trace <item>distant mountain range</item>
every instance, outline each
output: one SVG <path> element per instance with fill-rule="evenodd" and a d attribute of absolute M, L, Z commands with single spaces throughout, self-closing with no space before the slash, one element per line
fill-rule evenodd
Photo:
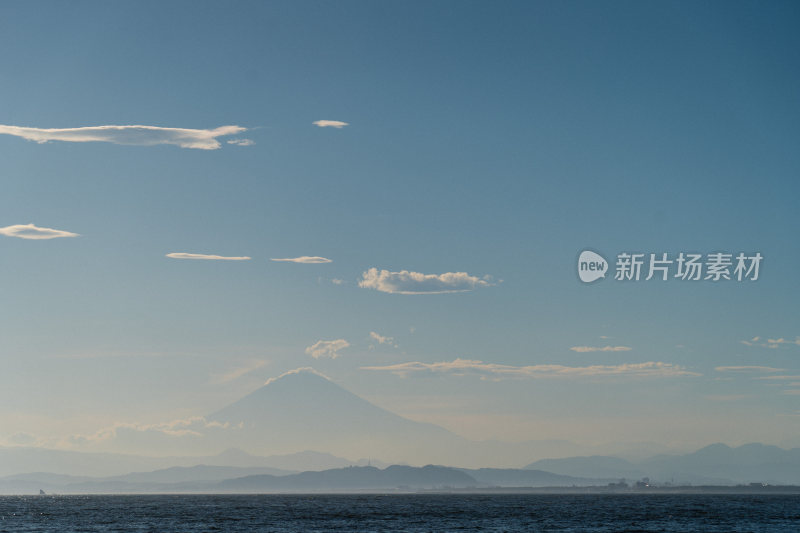
<path fill-rule="evenodd" d="M 252 473 L 252 469 L 270 469 L 277 473 L 291 473 L 309 470 L 321 470 L 356 465 L 367 465 L 370 459 L 351 460 L 316 451 L 304 451 L 290 454 L 267 456 L 254 456 L 234 447 L 212 456 L 180 456 L 152 457 L 123 454 L 81 452 L 29 447 L 0 447 L 0 476 L 10 476 L 35 472 L 47 472 L 55 474 L 73 476 L 110 477 L 139 472 L 147 473 L 153 471 L 172 467 L 185 468 L 201 465 L 242 468 Z M 385 463 L 373 461 L 376 466 L 389 466 Z"/>
<path fill-rule="evenodd" d="M 40 490 L 57 494 L 92 493 L 192 493 L 197 492 L 218 493 L 322 492 L 393 490 L 408 491 L 428 489 L 487 489 L 495 487 L 535 487 L 604 486 L 609 480 L 582 479 L 533 470 L 491 469 L 472 470 L 430 465 L 422 467 L 394 465 L 381 469 L 371 466 L 359 466 L 295 473 L 265 473 L 265 469 L 199 465 L 192 467 L 174 467 L 151 472 L 105 477 L 72 476 L 42 473 L 22 474 L 0 478 L 0 494 L 36 494 Z"/>
<path fill-rule="evenodd" d="M 232 404 L 204 417 L 187 431 L 179 432 L 140 431 L 127 427 L 115 428 L 114 437 L 102 443 L 106 450 L 139 453 L 144 449 L 148 455 L 173 455 L 191 450 L 195 455 L 212 455 L 219 450 L 233 446 L 259 456 L 287 455 L 299 450 L 316 449 L 341 457 L 379 457 L 387 464 L 455 464 L 465 467 L 494 467 L 513 468 L 537 458 L 597 454 L 598 449 L 561 440 L 547 440 L 510 443 L 490 440 L 474 441 L 463 438 L 437 425 L 410 420 L 379 407 L 356 395 L 311 369 L 297 369 L 274 379 Z M 640 443 L 603 448 L 601 453 L 636 453 L 637 457 L 670 451 L 656 443 Z M 317 466 L 305 465 L 305 470 L 345 466 L 326 464 Z M 642 455 L 641 448 L 650 450 Z"/>
<path fill-rule="evenodd" d="M 676 455 L 661 454 L 635 462 L 615 457 L 601 456 L 577 457 L 542 460 L 529 464 L 526 468 L 541 469 L 560 474 L 593 477 L 614 477 L 634 480 L 646 477 L 663 482 L 702 484 L 727 484 L 756 482 L 776 484 L 800 484 L 800 448 L 786 450 L 778 447 L 754 443 L 733 448 L 720 443 L 710 445 L 690 454 Z"/>
<path fill-rule="evenodd" d="M 688 454 L 665 454 L 663 445 L 642 443 L 618 446 L 615 451 L 596 454 L 593 448 L 562 441 L 533 441 L 518 443 L 467 440 L 436 425 L 413 421 L 376 406 L 309 369 L 284 374 L 223 409 L 204 418 L 198 427 L 175 436 L 161 431 L 150 446 L 147 432 L 136 433 L 132 448 L 150 455 L 84 452 L 25 447 L 0 447 L 0 491 L 12 485 L 23 487 L 24 483 L 105 488 L 126 486 L 131 490 L 152 490 L 152 486 L 193 489 L 218 483 L 217 489 L 233 490 L 231 483 L 251 483 L 271 491 L 277 487 L 300 486 L 315 479 L 323 486 L 333 478 L 347 486 L 346 476 L 356 476 L 370 487 L 383 483 L 405 485 L 404 474 L 419 483 L 426 473 L 436 472 L 439 485 L 453 484 L 459 479 L 474 486 L 565 486 L 647 478 L 658 482 L 728 484 L 758 482 L 778 484 L 800 484 L 800 449 L 787 450 L 759 443 L 732 448 L 718 443 Z M 213 451 L 228 447 L 222 453 L 188 456 L 162 455 L 158 443 L 170 438 L 187 438 Z M 404 463 L 456 466 L 455 472 L 404 470 Z M 380 467 L 372 470 L 349 470 L 358 467 Z M 120 429 L 116 438 L 125 439 L 126 432 Z M 323 476 L 308 473 L 331 471 Z M 192 447 L 172 447 L 181 451 Z M 355 461 L 343 457 L 361 457 Z M 523 469 L 515 468 L 530 463 Z"/>

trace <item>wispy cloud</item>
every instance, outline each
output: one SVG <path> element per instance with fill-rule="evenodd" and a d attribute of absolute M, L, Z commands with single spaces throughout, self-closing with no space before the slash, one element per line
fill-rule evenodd
<path fill-rule="evenodd" d="M 360 367 L 365 370 L 386 371 L 403 376 L 415 373 L 445 373 L 459 375 L 476 374 L 492 378 L 528 378 L 532 379 L 549 378 L 585 378 L 609 376 L 624 377 L 665 377 L 698 376 L 702 375 L 687 370 L 683 367 L 669 363 L 659 362 L 631 363 L 616 365 L 596 365 L 577 367 L 550 364 L 523 366 L 517 366 L 483 362 L 479 360 L 459 359 L 451 361 L 430 363 L 418 362 L 409 362 L 392 365 Z"/>
<path fill-rule="evenodd" d="M 785 371 L 784 369 L 764 366 L 754 366 L 721 366 L 715 367 L 715 370 L 719 372 L 740 372 L 749 373 L 754 372 L 769 373 Z"/>
<path fill-rule="evenodd" d="M 294 258 L 271 258 L 271 261 L 280 262 L 288 262 L 306 264 L 316 264 L 331 263 L 332 260 L 324 257 L 314 256 L 301 256 Z"/>
<path fill-rule="evenodd" d="M 774 376 L 760 376 L 753 379 L 760 380 L 776 380 L 780 381 L 787 380 L 800 380 L 800 375 L 776 375 L 778 376 L 772 375 Z"/>
<path fill-rule="evenodd" d="M 234 125 L 223 126 L 213 129 L 197 129 L 177 128 L 137 125 L 109 125 L 59 129 L 53 128 L 47 129 L 6 125 L 0 125 L 0 133 L 16 136 L 39 143 L 45 143 L 49 141 L 82 142 L 106 142 L 123 145 L 132 145 L 149 146 L 163 144 L 175 145 L 185 148 L 212 150 L 220 148 L 220 144 L 216 137 L 232 135 L 246 131 L 246 128 Z"/>
<path fill-rule="evenodd" d="M 173 437 L 201 437 L 208 430 L 228 429 L 229 425 L 207 420 L 203 417 L 191 417 L 189 418 L 154 424 L 124 423 L 117 423 L 88 435 L 73 435 L 68 438 L 68 444 L 75 445 L 95 444 L 116 439 L 145 434 Z"/>
<path fill-rule="evenodd" d="M 245 363 L 241 366 L 232 369 L 221 374 L 213 375 L 211 381 L 217 384 L 233 381 L 256 370 L 265 366 L 269 361 L 259 359 L 255 359 Z"/>
<path fill-rule="evenodd" d="M 359 287 L 372 289 L 387 293 L 412 295 L 452 293 L 469 291 L 479 287 L 492 286 L 491 277 L 487 276 L 481 278 L 462 272 L 449 272 L 441 274 L 425 274 L 404 270 L 397 272 L 385 270 L 379 270 L 373 267 L 363 273 L 359 283 Z"/>
<path fill-rule="evenodd" d="M 227 144 L 242 146 L 251 146 L 255 144 L 255 142 L 251 139 L 243 138 L 241 139 L 232 139 L 227 141 Z"/>
<path fill-rule="evenodd" d="M 800 389 L 790 389 L 782 391 L 782 394 L 787 395 L 800 395 Z"/>
<path fill-rule="evenodd" d="M 31 223 L 24 225 L 13 225 L 0 228 L 0 234 L 11 237 L 15 237 L 24 239 L 39 240 L 70 237 L 76 237 L 80 235 L 78 234 L 66 231 L 49 228 L 38 227 Z"/>
<path fill-rule="evenodd" d="M 166 257 L 176 259 L 208 260 L 240 261 L 250 260 L 252 257 L 244 256 L 225 256 L 205 254 L 187 253 L 181 252 L 179 253 L 170 253 L 166 254 Z"/>
<path fill-rule="evenodd" d="M 393 337 L 383 336 L 373 331 L 372 330 L 369 334 L 371 338 L 380 344 L 392 344 L 394 340 Z"/>
<path fill-rule="evenodd" d="M 342 279 L 338 278 L 334 278 L 330 279 L 330 282 L 335 285 L 342 285 L 346 282 Z"/>
<path fill-rule="evenodd" d="M 604 346 L 600 347 L 594 346 L 575 346 L 570 348 L 570 350 L 581 353 L 588 352 L 614 352 L 629 351 L 632 349 L 626 346 Z"/>
<path fill-rule="evenodd" d="M 321 128 L 327 127 L 331 127 L 339 129 L 349 125 L 349 123 L 333 120 L 318 120 L 313 122 L 313 124 Z"/>
<path fill-rule="evenodd" d="M 783 344 L 790 345 L 800 345 L 800 337 L 796 337 L 794 340 L 781 338 L 775 339 L 767 339 L 766 343 L 768 347 L 773 348 Z"/>
<path fill-rule="evenodd" d="M 286 372 L 277 377 L 270 378 L 264 383 L 267 385 L 282 378 L 286 376 L 297 374 L 306 373 L 310 373 L 324 378 L 330 381 L 330 378 L 320 372 L 316 370 L 312 367 L 301 367 Z"/>
<path fill-rule="evenodd" d="M 327 357 L 334 359 L 339 356 L 339 351 L 350 346 L 349 342 L 343 339 L 339 339 L 330 341 L 320 340 L 305 349 L 305 353 L 316 359 Z"/>
<path fill-rule="evenodd" d="M 763 339 L 760 335 L 747 340 L 743 340 L 739 342 L 748 346 L 758 346 L 772 349 L 776 349 L 783 345 L 796 345 L 800 346 L 800 337 L 795 337 L 795 339 L 787 339 L 782 337 L 778 338 L 771 338 Z"/>

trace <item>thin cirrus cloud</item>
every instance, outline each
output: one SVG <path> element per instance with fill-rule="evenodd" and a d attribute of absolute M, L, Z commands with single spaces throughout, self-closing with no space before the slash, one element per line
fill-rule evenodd
<path fill-rule="evenodd" d="M 634 378 L 655 377 L 694 377 L 702 375 L 688 370 L 681 366 L 669 363 L 659 362 L 631 363 L 616 365 L 596 365 L 576 367 L 548 364 L 524 366 L 517 366 L 484 362 L 479 360 L 472 360 L 458 358 L 452 361 L 426 363 L 417 361 L 383 366 L 366 366 L 361 369 L 376 371 L 387 371 L 404 377 L 416 373 L 448 374 L 457 375 L 478 374 L 484 379 L 525 378 L 529 379 L 560 378 L 630 377 Z"/>
<path fill-rule="evenodd" d="M 202 254 L 181 252 L 179 253 L 170 253 L 166 254 L 166 257 L 176 259 L 205 260 L 239 261 L 246 261 L 252 258 L 248 256 L 224 256 L 208 254 Z"/>
<path fill-rule="evenodd" d="M 255 142 L 251 139 L 244 138 L 242 139 L 235 139 L 229 140 L 228 139 L 227 144 L 242 146 L 251 146 L 255 144 Z"/>
<path fill-rule="evenodd" d="M 393 337 L 383 336 L 374 331 L 370 331 L 369 336 L 379 344 L 391 344 L 395 341 Z"/>
<path fill-rule="evenodd" d="M 339 351 L 350 346 L 349 342 L 343 339 L 338 339 L 329 341 L 321 340 L 310 346 L 305 349 L 305 353 L 316 359 L 328 357 L 326 358 L 336 359 L 339 355 Z"/>
<path fill-rule="evenodd" d="M 346 126 L 349 126 L 349 123 L 333 120 L 318 120 L 311 123 L 321 128 L 330 127 L 340 129 Z"/>
<path fill-rule="evenodd" d="M 318 264 L 331 263 L 332 260 L 324 257 L 314 256 L 299 256 L 301 257 L 289 258 L 271 258 L 271 261 L 280 262 L 286 262 L 306 264 Z"/>
<path fill-rule="evenodd" d="M 763 376 L 753 378 L 759 380 L 777 380 L 781 381 L 788 380 L 800 380 L 800 375 L 782 375 L 776 376 Z"/>
<path fill-rule="evenodd" d="M 235 380 L 263 367 L 269 363 L 265 360 L 251 360 L 242 365 L 221 374 L 212 375 L 212 383 L 217 384 L 227 383 Z"/>
<path fill-rule="evenodd" d="M 748 340 L 743 340 L 739 342 L 748 346 L 759 346 L 772 349 L 776 349 L 783 345 L 795 345 L 800 346 L 800 337 L 795 337 L 795 339 L 787 339 L 782 337 L 778 338 L 768 338 L 764 339 L 758 335 Z"/>
<path fill-rule="evenodd" d="M 23 225 L 21 224 L 0 228 L 0 235 L 25 239 L 36 240 L 44 240 L 58 238 L 66 238 L 79 236 L 79 234 L 51 228 L 38 227 L 31 223 Z"/>
<path fill-rule="evenodd" d="M 218 137 L 233 135 L 246 131 L 246 128 L 234 125 L 223 126 L 213 129 L 198 129 L 178 128 L 138 125 L 110 125 L 70 128 L 40 128 L 0 125 L 0 134 L 4 134 L 16 136 L 39 143 L 45 143 L 51 141 L 78 142 L 106 142 L 123 145 L 151 146 L 165 144 L 194 149 L 213 150 L 220 148 Z"/>
<path fill-rule="evenodd" d="M 426 294 L 439 294 L 471 291 L 479 287 L 493 286 L 490 276 L 479 277 L 470 275 L 465 272 L 449 272 L 441 274 L 426 274 L 404 270 L 396 272 L 385 270 L 379 270 L 373 267 L 363 273 L 358 283 L 359 287 L 377 290 L 384 293 L 415 295 Z"/>
<path fill-rule="evenodd" d="M 570 348 L 570 350 L 581 353 L 590 352 L 614 352 L 629 351 L 633 348 L 626 346 L 611 346 L 610 345 L 601 347 L 595 346 L 574 346 Z"/>
<path fill-rule="evenodd" d="M 769 373 L 780 372 L 784 371 L 786 369 L 763 366 L 745 365 L 743 366 L 721 366 L 715 367 L 715 370 L 719 372 L 742 372 L 746 373 L 755 372 Z"/>

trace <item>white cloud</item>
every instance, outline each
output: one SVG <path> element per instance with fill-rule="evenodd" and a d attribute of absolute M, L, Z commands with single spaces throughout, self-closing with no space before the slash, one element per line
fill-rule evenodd
<path fill-rule="evenodd" d="M 119 438 L 128 439 L 143 435 L 167 437 L 202 437 L 207 430 L 220 429 L 226 429 L 230 427 L 228 423 L 223 424 L 215 421 L 209 421 L 202 417 L 192 417 L 163 423 L 150 424 L 128 423 L 119 422 L 88 435 L 71 435 L 68 444 L 77 445 L 95 444 L 114 440 Z"/>
<path fill-rule="evenodd" d="M 109 125 L 86 127 L 55 129 L 46 129 L 0 125 L 0 134 L 12 135 L 40 143 L 51 141 L 82 142 L 109 142 L 115 144 L 149 146 L 163 144 L 175 145 L 185 148 L 212 150 L 220 148 L 217 137 L 233 135 L 247 130 L 243 127 L 232 125 L 223 126 L 213 129 L 199 129 L 171 128 L 137 125 Z"/>
<path fill-rule="evenodd" d="M 301 256 L 294 258 L 271 258 L 271 261 L 280 262 L 288 262 L 306 264 L 316 264 L 331 263 L 333 260 L 322 257 L 316 256 Z"/>
<path fill-rule="evenodd" d="M 787 395 L 800 395 L 800 389 L 789 389 L 783 391 L 782 394 Z"/>
<path fill-rule="evenodd" d="M 451 272 L 440 274 L 425 274 L 404 270 L 397 272 L 393 272 L 386 270 L 379 270 L 373 267 L 363 273 L 359 283 L 359 287 L 373 289 L 388 293 L 413 295 L 424 294 L 438 294 L 470 291 L 478 287 L 492 286 L 491 277 L 487 276 L 480 278 L 468 274 L 464 272 Z"/>
<path fill-rule="evenodd" d="M 763 338 L 756 336 L 749 340 L 743 340 L 739 342 L 748 346 L 759 346 L 772 349 L 776 349 L 783 345 L 796 345 L 800 346 L 800 337 L 795 337 L 795 339 L 775 338 L 777 339 L 768 338 L 761 342 Z"/>
<path fill-rule="evenodd" d="M 383 336 L 375 332 L 371 331 L 369 334 L 371 338 L 380 344 L 392 344 L 394 340 L 393 337 L 391 337 Z"/>
<path fill-rule="evenodd" d="M 284 377 L 290 375 L 305 373 L 310 373 L 324 378 L 329 381 L 331 380 L 327 376 L 311 367 L 301 367 L 286 372 L 277 377 L 270 378 L 264 383 L 267 385 Z"/>
<path fill-rule="evenodd" d="M 255 144 L 253 140 L 245 138 L 241 138 L 243 139 L 232 139 L 227 141 L 228 144 L 242 146 L 251 146 Z"/>
<path fill-rule="evenodd" d="M 39 240 L 79 236 L 79 234 L 69 232 L 50 228 L 40 228 L 31 223 L 26 225 L 13 225 L 0 228 L 0 234 L 7 236 L 25 239 Z"/>
<path fill-rule="evenodd" d="M 312 123 L 321 128 L 327 127 L 331 127 L 340 129 L 350 124 L 345 122 L 340 121 L 330 120 L 318 120 Z"/>
<path fill-rule="evenodd" d="M 570 348 L 570 350 L 581 353 L 588 352 L 609 352 L 630 351 L 632 348 L 625 346 L 604 346 L 600 347 L 592 346 L 575 346 Z"/>
<path fill-rule="evenodd" d="M 186 253 L 180 252 L 182 253 L 170 253 L 166 254 L 166 257 L 176 259 L 210 260 L 240 261 L 250 260 L 252 257 L 244 256 L 225 256 L 204 254 Z"/>
<path fill-rule="evenodd" d="M 330 280 L 332 284 L 338 285 L 342 285 L 346 282 L 342 279 L 337 278 L 333 278 Z"/>
<path fill-rule="evenodd" d="M 212 376 L 212 383 L 218 384 L 222 383 L 226 383 L 237 379 L 266 365 L 269 361 L 255 359 L 245 363 L 244 365 L 230 370 L 224 373 Z"/>
<path fill-rule="evenodd" d="M 800 345 L 800 337 L 797 337 L 793 340 L 788 340 L 783 338 L 773 339 L 767 339 L 767 346 L 771 348 L 776 347 L 782 344 L 789 344 Z"/>
<path fill-rule="evenodd" d="M 386 371 L 403 376 L 418 372 L 435 373 L 448 373 L 463 375 L 470 373 L 492 378 L 579 378 L 608 376 L 627 377 L 661 377 L 700 376 L 701 374 L 689 371 L 683 367 L 669 363 L 659 362 L 631 363 L 616 365 L 596 365 L 576 367 L 548 364 L 524 366 L 517 366 L 483 362 L 479 360 L 459 359 L 437 363 L 409 362 L 392 365 L 360 367 L 365 370 Z"/>
<path fill-rule="evenodd" d="M 784 369 L 764 366 L 719 366 L 714 369 L 719 372 L 763 372 L 767 373 L 778 372 L 784 371 Z"/>
<path fill-rule="evenodd" d="M 341 350 L 350 346 L 349 342 L 343 339 L 338 339 L 329 341 L 320 340 L 314 344 L 305 349 L 305 353 L 316 359 L 323 357 L 327 357 L 334 359 L 338 357 L 338 352 Z"/>
<path fill-rule="evenodd" d="M 800 379 L 800 375 L 780 375 L 778 376 L 762 376 L 753 378 L 759 380 L 795 380 Z"/>

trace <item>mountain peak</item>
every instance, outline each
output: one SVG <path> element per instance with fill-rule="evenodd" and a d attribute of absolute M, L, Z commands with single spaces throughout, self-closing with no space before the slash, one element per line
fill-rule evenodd
<path fill-rule="evenodd" d="M 232 404 L 206 418 L 230 429 L 230 435 L 237 438 L 237 444 L 252 453 L 265 454 L 284 454 L 325 445 L 325 451 L 341 456 L 358 456 L 381 457 L 414 447 L 439 450 L 451 449 L 458 438 L 441 427 L 409 420 L 375 405 L 353 393 L 311 368 L 299 368 L 285 373 L 271 380 Z"/>
<path fill-rule="evenodd" d="M 317 377 L 329 382 L 332 381 L 326 376 L 312 367 L 301 367 L 286 372 L 277 377 L 270 378 L 264 383 L 264 387 L 280 381 L 297 382 L 305 381 L 309 382 L 318 381 Z"/>

